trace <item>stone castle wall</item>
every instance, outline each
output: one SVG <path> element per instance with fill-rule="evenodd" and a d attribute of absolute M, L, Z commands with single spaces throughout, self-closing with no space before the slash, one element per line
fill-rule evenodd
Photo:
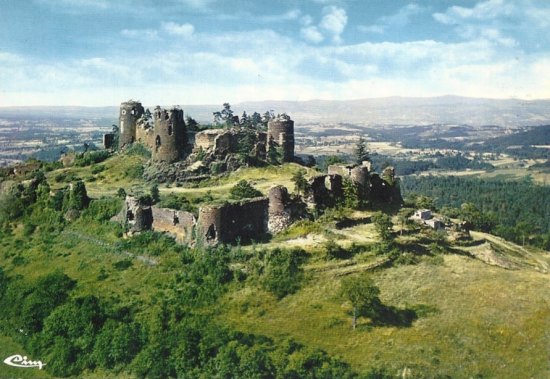
<path fill-rule="evenodd" d="M 166 232 L 171 235 L 180 243 L 189 243 L 193 241 L 193 230 L 196 224 L 196 220 L 193 214 L 189 212 L 181 211 L 172 209 L 155 207 L 153 205 L 152 210 L 152 216 L 153 220 L 152 225 L 153 230 L 161 232 Z"/>
<path fill-rule="evenodd" d="M 212 205 L 205 206 L 200 208 L 197 224 L 197 237 L 203 238 L 205 242 L 210 244 L 221 243 L 230 243 L 239 240 L 247 241 L 252 240 L 256 240 L 267 233 L 268 209 L 268 199 L 263 197 L 230 204 L 226 204 L 218 206 Z"/>

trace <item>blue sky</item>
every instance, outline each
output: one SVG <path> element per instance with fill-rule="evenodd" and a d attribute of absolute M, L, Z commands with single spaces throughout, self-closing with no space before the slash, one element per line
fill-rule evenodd
<path fill-rule="evenodd" d="M 450 94 L 475 97 L 536 99 L 550 97 L 550 0 L 429 0 L 415 2 L 395 0 L 269 0 L 0 0 L 0 105 L 114 105 L 132 97 L 148 104 L 219 104 L 226 101 L 233 103 L 249 100 L 353 99 L 392 96 L 433 96 Z"/>

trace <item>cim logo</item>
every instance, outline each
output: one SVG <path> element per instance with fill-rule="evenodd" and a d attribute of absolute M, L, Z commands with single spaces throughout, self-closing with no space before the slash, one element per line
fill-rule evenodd
<path fill-rule="evenodd" d="M 6 358 L 4 361 L 5 364 L 13 367 L 24 368 L 39 368 L 40 370 L 47 364 L 40 362 L 42 361 L 34 361 L 28 360 L 27 356 L 22 356 L 17 354 Z"/>

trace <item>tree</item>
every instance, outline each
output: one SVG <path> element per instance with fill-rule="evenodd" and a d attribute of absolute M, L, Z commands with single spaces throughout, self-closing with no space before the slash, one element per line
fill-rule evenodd
<path fill-rule="evenodd" d="M 214 123 L 218 125 L 225 124 L 225 126 L 232 126 L 233 124 L 233 112 L 229 103 L 225 103 L 223 104 L 223 108 L 221 111 L 215 112 L 213 113 L 214 119 Z"/>
<path fill-rule="evenodd" d="M 152 203 L 155 204 L 159 202 L 160 200 L 160 194 L 158 184 L 157 185 L 156 183 L 151 186 L 150 191 Z"/>
<path fill-rule="evenodd" d="M 303 269 L 301 266 L 304 262 L 306 258 L 306 253 L 302 250 L 286 250 L 277 248 L 266 253 L 263 264 L 263 270 L 260 279 L 263 288 L 272 293 L 280 299 L 287 295 L 295 292 L 299 289 L 301 281 L 303 277 Z"/>
<path fill-rule="evenodd" d="M 352 326 L 355 330 L 357 322 L 357 317 L 361 316 L 366 317 L 372 317 L 377 314 L 377 310 L 381 304 L 379 297 L 380 292 L 379 288 L 375 285 L 373 280 L 369 277 L 354 276 L 342 279 L 341 286 L 341 295 L 351 302 L 353 308 L 352 315 Z"/>
<path fill-rule="evenodd" d="M 403 230 L 405 225 L 409 224 L 410 221 L 409 218 L 414 212 L 415 211 L 411 208 L 403 208 L 399 210 L 398 214 L 398 218 L 400 225 L 400 235 L 404 234 L 403 233 Z"/>
<path fill-rule="evenodd" d="M 197 121 L 193 118 L 188 115 L 187 114 L 186 121 L 186 125 L 188 130 L 194 131 L 198 130 L 199 125 Z"/>
<path fill-rule="evenodd" d="M 113 135 L 113 146 L 115 150 L 118 149 L 119 143 L 119 137 L 120 133 L 118 125 L 112 124 L 112 132 L 111 132 Z"/>
<path fill-rule="evenodd" d="M 262 122 L 263 126 L 267 128 L 267 125 L 269 121 L 275 117 L 273 110 L 267 110 L 262 116 Z"/>
<path fill-rule="evenodd" d="M 117 191 L 117 197 L 122 198 L 120 199 L 125 199 L 127 194 L 125 190 L 123 189 L 125 188 L 120 187 Z"/>
<path fill-rule="evenodd" d="M 344 195 L 343 206 L 354 209 L 358 208 L 361 204 L 359 193 L 359 189 L 358 185 L 349 179 L 344 177 L 343 184 L 343 189 Z"/>
<path fill-rule="evenodd" d="M 309 189 L 309 185 L 307 180 L 305 177 L 305 170 L 304 170 L 299 169 L 296 173 L 294 173 L 291 179 L 294 184 L 294 191 L 299 194 L 305 194 L 307 193 Z"/>
<path fill-rule="evenodd" d="M 359 165 L 361 165 L 363 161 L 370 161 L 369 152 L 368 154 L 367 148 L 366 141 L 363 136 L 360 136 L 360 137 L 355 147 L 354 154 L 355 163 Z"/>
<path fill-rule="evenodd" d="M 90 200 L 87 195 L 86 187 L 83 181 L 80 180 L 73 184 L 69 196 L 69 204 L 68 208 L 71 209 L 82 210 L 88 206 Z"/>
<path fill-rule="evenodd" d="M 272 138 L 270 138 L 268 144 L 267 159 L 270 164 L 275 165 L 280 164 L 282 155 L 276 143 L 274 142 Z"/>
<path fill-rule="evenodd" d="M 234 186 L 230 190 L 230 198 L 237 200 L 262 196 L 262 193 L 253 187 L 250 183 L 245 180 L 241 180 Z"/>
<path fill-rule="evenodd" d="M 392 238 L 392 230 L 393 224 L 390 217 L 386 214 L 379 212 L 373 216 L 373 220 L 375 227 L 381 238 L 385 242 L 389 242 Z"/>

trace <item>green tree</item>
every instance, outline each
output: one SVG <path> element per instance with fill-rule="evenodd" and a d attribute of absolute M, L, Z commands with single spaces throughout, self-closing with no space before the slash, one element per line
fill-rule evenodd
<path fill-rule="evenodd" d="M 71 209 L 82 210 L 88 206 L 90 200 L 87 195 L 87 191 L 85 185 L 83 181 L 79 180 L 73 184 L 69 194 L 69 203 L 68 208 Z"/>
<path fill-rule="evenodd" d="M 388 242 L 392 240 L 392 230 L 393 224 L 390 216 L 381 212 L 377 212 L 373 217 L 373 220 L 375 227 L 381 238 L 384 242 Z"/>
<path fill-rule="evenodd" d="M 404 234 L 403 233 L 404 227 L 410 223 L 410 221 L 409 217 L 414 213 L 414 209 L 410 208 L 403 208 L 399 210 L 398 214 L 398 218 L 400 226 L 400 235 Z"/>
<path fill-rule="evenodd" d="M 363 136 L 360 136 L 360 137 L 355 147 L 354 154 L 355 163 L 359 165 L 361 165 L 363 161 L 370 161 L 369 151 L 368 153 L 366 141 Z"/>
<path fill-rule="evenodd" d="M 344 178 L 343 182 L 344 202 L 344 206 L 353 209 L 357 209 L 360 205 L 361 201 L 359 194 L 359 189 L 357 184 L 347 178 Z"/>
<path fill-rule="evenodd" d="M 282 154 L 281 153 L 277 145 L 273 140 L 271 137 L 268 142 L 267 160 L 268 162 L 269 163 L 273 165 L 277 165 L 281 163 Z"/>
<path fill-rule="evenodd" d="M 253 198 L 262 196 L 262 193 L 253 187 L 250 183 L 245 180 L 241 180 L 234 186 L 230 190 L 230 197 L 233 199 L 238 200 L 242 199 Z"/>
<path fill-rule="evenodd" d="M 309 185 L 307 180 L 305 176 L 306 171 L 301 169 L 296 172 L 293 175 L 291 179 L 294 184 L 294 191 L 298 194 L 302 194 L 302 195 L 307 193 L 309 189 Z"/>
<path fill-rule="evenodd" d="M 192 131 L 196 131 L 199 129 L 199 125 L 197 121 L 193 118 L 191 116 L 187 115 L 186 118 L 186 126 L 188 130 Z"/>
<path fill-rule="evenodd" d="M 122 198 L 120 199 L 125 199 L 127 194 L 125 190 L 122 187 L 117 190 L 117 197 Z"/>
<path fill-rule="evenodd" d="M 152 203 L 155 204 L 159 202 L 160 200 L 160 194 L 158 184 L 157 185 L 156 183 L 151 186 L 150 191 Z"/>
<path fill-rule="evenodd" d="M 263 269 L 260 279 L 262 285 L 267 291 L 272 292 L 278 299 L 295 292 L 299 289 L 301 281 L 303 277 L 303 270 L 301 266 L 305 260 L 306 256 L 304 251 L 300 250 L 286 250 L 277 248 L 270 251 L 265 254 Z"/>
<path fill-rule="evenodd" d="M 357 318 L 361 316 L 366 317 L 372 317 L 376 315 L 378 309 L 381 304 L 379 297 L 380 292 L 379 288 L 375 285 L 371 277 L 357 276 L 351 276 L 353 277 L 344 278 L 341 282 L 341 295 L 349 301 L 353 307 L 352 314 L 352 328 L 355 329 L 357 324 Z"/>
<path fill-rule="evenodd" d="M 214 123 L 217 125 L 224 125 L 228 127 L 233 126 L 233 112 L 229 103 L 225 103 L 223 104 L 223 108 L 221 111 L 215 112 L 213 113 L 214 117 Z"/>

